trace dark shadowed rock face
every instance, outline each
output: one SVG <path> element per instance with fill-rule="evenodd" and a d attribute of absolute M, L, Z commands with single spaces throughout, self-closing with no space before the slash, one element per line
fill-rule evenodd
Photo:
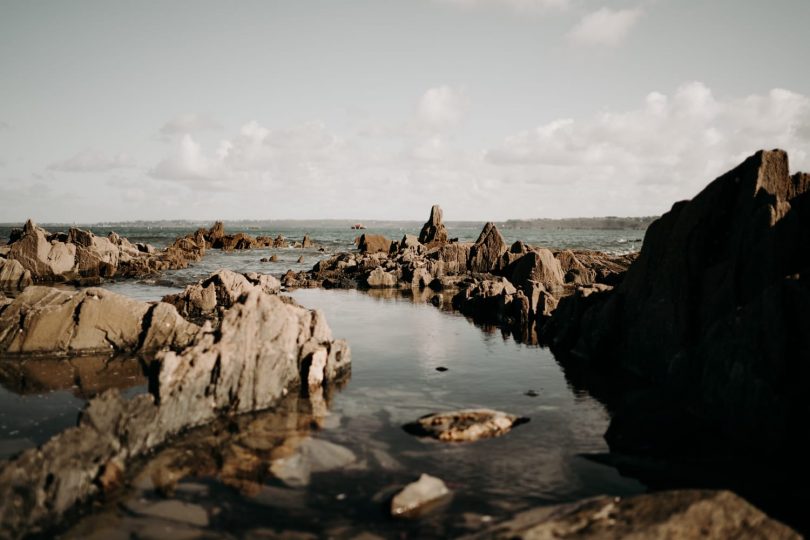
<path fill-rule="evenodd" d="M 66 430 L 38 448 L 28 450 L 11 460 L 0 464 L 0 529 L 3 537 L 15 538 L 42 533 L 58 523 L 66 513 L 81 503 L 93 499 L 125 472 L 132 460 L 154 450 L 175 435 L 227 415 L 267 409 L 291 391 L 306 387 L 308 396 L 316 396 L 349 370 L 350 356 L 346 342 L 334 339 L 320 311 L 311 311 L 254 287 L 241 297 L 225 312 L 218 330 L 208 325 L 196 334 L 192 343 L 180 352 L 162 351 L 156 355 L 150 377 L 150 392 L 127 400 L 116 390 L 107 391 L 89 402 L 76 427 Z M 63 304 L 74 305 L 74 298 L 59 297 L 56 311 L 51 311 L 43 321 L 55 328 L 70 324 L 74 310 L 64 311 Z M 107 330 L 104 340 L 120 339 L 127 343 L 134 338 L 138 319 L 145 319 L 133 304 L 125 306 L 135 312 L 122 328 L 127 330 L 113 337 Z M 85 330 L 80 318 L 76 335 L 95 339 L 101 323 L 96 310 L 87 314 L 94 323 Z M 84 313 L 84 303 L 103 301 L 90 296 L 101 292 L 92 290 L 80 294 L 79 310 Z M 154 309 L 164 308 L 177 316 L 173 306 L 160 302 Z M 43 288 L 29 286 L 24 295 Z M 107 301 L 118 301 L 113 295 Z"/>
<path fill-rule="evenodd" d="M 382 235 L 372 234 L 364 234 L 359 238 L 358 247 L 361 253 L 376 253 L 380 252 L 384 253 L 388 253 L 391 247 L 391 240 Z"/>
<path fill-rule="evenodd" d="M 542 248 L 538 248 L 530 251 L 510 264 L 504 271 L 504 275 L 518 288 L 525 289 L 530 281 L 541 283 L 547 290 L 560 290 L 564 284 L 564 275 L 559 262 L 550 250 Z"/>
<path fill-rule="evenodd" d="M 420 243 L 425 245 L 429 248 L 443 244 L 448 241 L 448 233 L 446 228 L 442 221 L 442 209 L 437 205 L 432 206 L 430 216 L 428 220 L 423 226 L 420 232 L 418 240 Z"/>
<path fill-rule="evenodd" d="M 675 539 L 730 538 L 799 540 L 801 536 L 790 528 L 772 519 L 741 498 L 728 491 L 681 490 L 639 495 L 625 498 L 602 496 L 569 504 L 542 507 L 523 512 L 470 538 L 561 539 L 582 540 L 664 538 Z"/>
<path fill-rule="evenodd" d="M 507 250 L 507 246 L 502 236 L 493 223 L 487 222 L 484 227 L 478 238 L 472 247 L 470 255 L 469 268 L 472 272 L 483 273 L 493 272 L 499 266 L 500 258 Z"/>
<path fill-rule="evenodd" d="M 546 337 L 562 358 L 579 358 L 578 365 L 591 369 L 629 373 L 667 388 L 691 411 L 721 427 L 725 433 L 745 442 L 745 449 L 775 452 L 799 448 L 798 441 L 805 438 L 810 408 L 808 353 L 810 349 L 810 249 L 810 182 L 806 174 L 789 175 L 787 155 L 783 151 L 759 152 L 710 184 L 691 201 L 680 202 L 648 228 L 640 255 L 614 290 L 564 298 L 546 329 Z"/>

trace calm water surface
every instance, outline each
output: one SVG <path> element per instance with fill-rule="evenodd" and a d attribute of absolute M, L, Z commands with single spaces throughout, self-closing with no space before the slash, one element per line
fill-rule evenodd
<path fill-rule="evenodd" d="M 234 478 L 229 461 L 228 436 L 217 439 L 217 466 L 187 471 L 175 490 L 158 496 L 150 482 L 140 483 L 119 502 L 85 518 L 70 534 L 82 538 L 90 531 L 136 532 L 153 526 L 165 532 L 203 529 L 218 535 L 242 537 L 272 532 L 299 531 L 345 538 L 366 530 L 385 536 L 452 536 L 477 528 L 483 520 L 505 516 L 528 506 L 569 501 L 597 494 L 627 494 L 642 491 L 644 486 L 584 457 L 608 451 L 603 435 L 610 420 L 603 406 L 587 394 L 574 392 L 548 350 L 519 343 L 497 331 L 481 329 L 458 314 L 438 309 L 422 298 L 353 291 L 298 290 L 291 294 L 301 305 L 323 310 L 335 337 L 348 339 L 352 350 L 352 376 L 318 413 L 265 412 L 254 420 L 259 424 L 297 418 L 273 429 L 275 450 L 255 450 L 235 462 L 245 469 Z M 0 457 L 7 457 L 75 423 L 77 412 L 89 397 L 109 387 L 121 388 L 129 395 L 145 390 L 136 359 L 90 359 L 0 362 Z M 255 250 L 230 254 L 211 251 L 201 263 L 156 279 L 108 283 L 106 287 L 143 300 L 155 300 L 220 268 L 281 274 L 303 253 L 305 269 L 327 254 L 313 250 Z M 430 412 L 474 407 L 492 408 L 531 418 L 504 437 L 465 444 L 448 444 L 418 439 L 404 432 L 400 426 Z M 392 493 L 423 473 L 441 477 L 456 494 L 448 506 L 415 523 L 390 520 L 384 511 Z M 143 505 L 166 502 L 165 497 L 203 512 L 205 522 L 188 523 L 186 508 L 167 517 L 142 510 Z M 281 263 L 259 263 L 266 251 L 284 254 Z M 254 427 L 243 428 L 248 440 L 259 440 Z M 191 439 L 185 443 L 194 450 L 208 447 Z M 286 456 L 285 468 L 278 469 L 278 456 Z"/>

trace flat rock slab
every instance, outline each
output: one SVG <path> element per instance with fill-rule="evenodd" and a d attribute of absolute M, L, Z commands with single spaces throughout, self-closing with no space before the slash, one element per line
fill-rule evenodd
<path fill-rule="evenodd" d="M 501 436 L 509 432 L 512 427 L 528 422 L 529 418 L 521 417 L 489 409 L 467 409 L 463 410 L 437 413 L 426 415 L 411 423 L 406 424 L 403 428 L 409 433 L 419 436 L 428 437 L 447 442 L 469 442 L 481 439 Z"/>
<path fill-rule="evenodd" d="M 395 517 L 417 517 L 433 509 L 442 503 L 447 501 L 452 494 L 441 479 L 423 473 L 417 481 L 407 485 L 404 489 L 395 495 L 391 502 L 391 514 Z"/>

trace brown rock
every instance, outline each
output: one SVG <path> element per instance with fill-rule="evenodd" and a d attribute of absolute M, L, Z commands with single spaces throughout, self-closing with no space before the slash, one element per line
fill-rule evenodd
<path fill-rule="evenodd" d="M 497 269 L 500 257 L 506 252 L 507 248 L 506 243 L 497 228 L 493 223 L 487 222 L 484 227 L 477 240 L 471 249 L 469 267 L 470 271 L 480 273 L 488 273 Z"/>
<path fill-rule="evenodd" d="M 394 274 L 387 272 L 380 267 L 377 267 L 369 274 L 366 280 L 369 287 L 374 288 L 385 288 L 396 287 L 397 283 L 397 278 Z"/>
<path fill-rule="evenodd" d="M 21 263 L 17 260 L 0 258 L 0 289 L 23 289 L 33 283 L 31 272 L 25 269 Z"/>
<path fill-rule="evenodd" d="M 305 234 L 301 243 L 301 247 L 304 248 L 312 248 L 314 245 L 311 239 L 308 235 Z"/>
<path fill-rule="evenodd" d="M 391 247 L 391 240 L 382 235 L 372 234 L 363 234 L 359 239 L 358 244 L 358 248 L 361 253 L 376 253 L 380 252 L 384 253 L 388 253 Z"/>
<path fill-rule="evenodd" d="M 504 271 L 504 275 L 516 286 L 522 289 L 528 286 L 529 281 L 534 281 L 542 284 L 549 291 L 559 290 L 564 284 L 564 275 L 559 262 L 549 249 L 539 248 L 530 251 L 509 265 Z"/>
<path fill-rule="evenodd" d="M 429 220 L 423 226 L 419 235 L 418 241 L 430 248 L 446 243 L 448 240 L 448 235 L 447 230 L 442 221 L 442 210 L 438 205 L 434 205 L 431 209 Z"/>
<path fill-rule="evenodd" d="M 801 535 L 771 518 L 733 493 L 725 491 L 679 490 L 624 497 L 595 497 L 568 504 L 542 507 L 522 512 L 512 518 L 466 538 L 525 539 L 571 539 L 581 540 L 663 538 L 679 539 L 730 538 L 799 540 Z"/>
<path fill-rule="evenodd" d="M 509 432 L 513 426 L 525 423 L 528 419 L 489 409 L 469 409 L 465 410 L 430 414 L 420 418 L 415 422 L 405 425 L 404 429 L 410 433 L 420 436 L 428 436 L 446 442 L 469 442 L 481 439 L 502 436 Z"/>

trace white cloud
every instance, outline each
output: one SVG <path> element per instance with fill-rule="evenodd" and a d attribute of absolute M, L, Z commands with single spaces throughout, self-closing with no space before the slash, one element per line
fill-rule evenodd
<path fill-rule="evenodd" d="M 600 198 L 606 196 L 626 204 L 604 209 L 605 213 L 653 213 L 663 211 L 676 200 L 692 196 L 712 179 L 735 165 L 758 149 L 783 148 L 789 152 L 793 169 L 807 169 L 810 162 L 810 97 L 779 89 L 772 90 L 768 94 L 720 100 L 702 83 L 694 82 L 681 86 L 671 97 L 656 92 L 650 93 L 639 109 L 615 113 L 603 113 L 591 118 L 557 120 L 506 138 L 501 145 L 487 152 L 486 161 L 508 172 L 497 175 L 520 183 L 550 186 L 559 185 L 559 195 L 564 196 L 566 191 L 579 190 L 582 203 L 598 209 Z"/>
<path fill-rule="evenodd" d="M 100 172 L 133 167 L 135 164 L 133 159 L 128 155 L 124 153 L 109 156 L 95 150 L 83 150 L 74 156 L 68 159 L 50 164 L 47 169 L 58 171 L 67 172 Z"/>
<path fill-rule="evenodd" d="M 566 9 L 570 4 L 570 0 L 439 0 L 440 2 L 463 7 L 492 6 L 497 7 L 505 7 L 521 13 L 530 12 L 540 12 L 552 9 Z"/>
<path fill-rule="evenodd" d="M 488 150 L 463 145 L 443 130 L 401 130 L 395 138 L 385 131 L 378 134 L 347 129 L 347 135 L 339 135 L 318 121 L 284 128 L 271 128 L 253 121 L 206 151 L 191 134 L 180 138 L 174 152 L 150 171 L 153 178 L 175 181 L 217 201 L 231 200 L 252 215 L 286 217 L 311 216 L 381 218 L 412 218 L 435 202 L 443 205 L 448 219 L 503 219 L 515 217 L 556 217 L 582 215 L 649 215 L 666 211 L 674 201 L 692 196 L 710 181 L 758 149 L 780 147 L 790 152 L 793 169 L 810 167 L 810 97 L 782 90 L 739 98 L 718 98 L 702 83 L 687 83 L 669 95 L 653 91 L 633 110 L 600 113 L 591 117 L 560 119 L 514 134 Z M 423 110 L 423 103 L 445 103 L 446 91 L 433 89 L 418 104 L 414 123 L 448 124 L 444 106 Z"/>
<path fill-rule="evenodd" d="M 421 98 L 418 105 L 417 117 L 421 124 L 431 129 L 444 129 L 456 126 L 462 122 L 469 108 L 469 99 L 464 91 L 445 85 L 428 89 Z"/>
<path fill-rule="evenodd" d="M 223 127 L 218 121 L 207 115 L 196 113 L 186 113 L 173 118 L 161 127 L 160 133 L 164 135 L 171 135 L 191 133 L 196 133 L 204 131 L 220 131 Z"/>
<path fill-rule="evenodd" d="M 604 7 L 584 16 L 568 34 L 569 39 L 575 44 L 587 46 L 615 46 L 622 42 L 636 24 L 642 15 L 641 8 L 615 10 Z"/>

